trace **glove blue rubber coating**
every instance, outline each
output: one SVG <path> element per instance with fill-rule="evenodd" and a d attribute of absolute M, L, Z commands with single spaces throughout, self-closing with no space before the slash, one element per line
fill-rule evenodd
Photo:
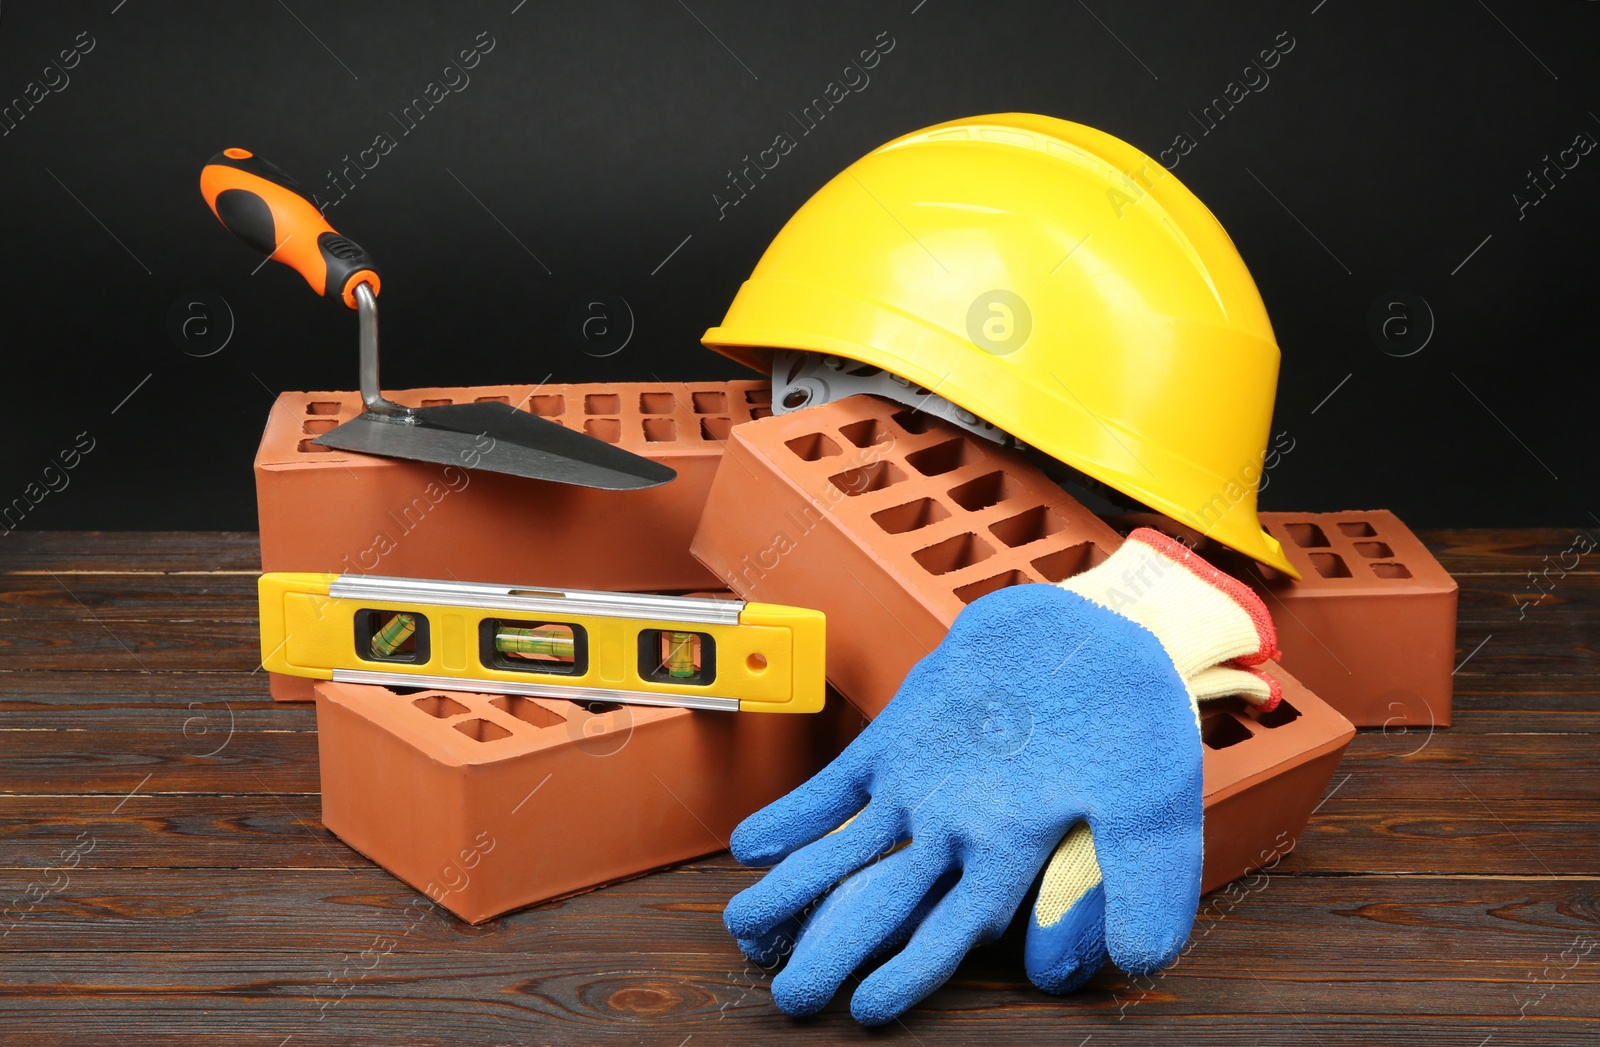
<path fill-rule="evenodd" d="M 818 1012 L 829 1002 L 840 984 L 865 961 L 880 958 L 906 942 L 959 880 L 960 869 L 945 869 L 924 892 L 909 888 L 922 882 L 912 869 L 927 859 L 915 853 L 915 845 L 866 867 L 833 889 L 817 906 L 800 933 L 787 966 L 772 981 L 774 1000 L 787 1015 L 806 1015 Z M 879 1020 L 888 1021 L 926 993 L 921 993 Z M 948 977 L 948 970 L 929 987 L 929 992 Z M 878 1023 L 856 1016 L 866 1024 Z"/>
<path fill-rule="evenodd" d="M 946 980 L 971 947 L 1001 934 L 1040 869 L 1073 823 L 1086 819 L 1092 828 L 1103 878 L 1105 943 L 1111 957 L 1129 973 L 1148 973 L 1171 963 L 1186 940 L 1198 905 L 1201 856 L 1201 747 L 1196 714 L 1172 660 L 1152 632 L 1121 615 L 1056 585 L 1026 584 L 991 592 L 962 611 L 945 640 L 910 672 L 893 701 L 843 753 L 809 782 L 741 823 L 730 845 L 743 864 L 777 866 L 729 903 L 724 922 L 741 942 L 758 944 L 839 883 L 812 915 L 772 991 L 784 1011 L 799 1015 L 821 1008 L 859 963 L 915 927 L 904 948 L 866 979 L 854 995 L 851 1011 L 866 1025 L 890 1021 Z"/>
<path fill-rule="evenodd" d="M 1024 945 L 1024 966 L 1030 981 L 1041 990 L 1058 995 L 1073 992 L 1091 979 L 1104 964 L 1108 956 L 1104 930 L 1105 908 L 1105 892 L 1103 883 L 1092 888 L 1055 923 L 1043 928 L 1030 919 Z"/>
<path fill-rule="evenodd" d="M 802 936 L 813 922 L 819 920 L 825 925 L 829 922 L 824 915 L 835 892 L 830 892 L 810 910 L 803 915 L 789 918 L 758 938 L 736 940 L 745 957 L 765 968 L 774 968 L 784 961 L 795 951 Z M 873 951 L 871 957 L 879 956 L 905 943 L 921 920 L 955 880 L 955 872 L 949 872 L 908 918 Z"/>

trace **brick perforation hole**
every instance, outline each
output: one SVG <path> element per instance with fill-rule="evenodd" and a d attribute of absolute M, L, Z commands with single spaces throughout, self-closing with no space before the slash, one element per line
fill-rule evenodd
<path fill-rule="evenodd" d="M 415 699 L 412 703 L 413 707 L 431 716 L 442 719 L 468 713 L 470 709 L 446 695 L 434 694 Z"/>
<path fill-rule="evenodd" d="M 1031 560 L 1032 567 L 1049 582 L 1059 582 L 1088 569 L 1105 558 L 1092 542 L 1081 542 Z"/>
<path fill-rule="evenodd" d="M 892 444 L 895 438 L 894 428 L 881 419 L 869 418 L 841 426 L 839 431 L 850 443 L 860 448 Z"/>
<path fill-rule="evenodd" d="M 654 443 L 671 442 L 677 440 L 677 432 L 675 419 L 668 417 L 647 417 L 642 420 L 645 441 Z"/>
<path fill-rule="evenodd" d="M 1058 532 L 1066 526 L 1066 520 L 1046 506 L 1037 506 L 990 525 L 989 531 L 1008 546 L 1016 547 L 1028 544 Z"/>
<path fill-rule="evenodd" d="M 1294 721 L 1300 717 L 1301 712 L 1286 700 L 1280 699 L 1278 705 L 1271 711 L 1254 715 L 1254 720 L 1260 725 L 1269 729 L 1276 729 Z"/>
<path fill-rule="evenodd" d="M 476 718 L 452 724 L 454 729 L 477 742 L 489 742 L 496 741 L 510 737 L 512 733 L 500 725 L 486 719 Z"/>
<path fill-rule="evenodd" d="M 977 461 L 982 457 L 982 453 L 971 440 L 965 437 L 957 437 L 905 455 L 905 460 L 912 468 L 926 476 L 942 475 Z"/>
<path fill-rule="evenodd" d="M 954 595 L 964 604 L 970 604 L 980 598 L 1003 588 L 1036 581 L 1021 570 L 1015 569 L 1003 573 L 958 587 L 954 591 Z"/>
<path fill-rule="evenodd" d="M 876 512 L 872 516 L 873 521 L 887 533 L 900 534 L 920 529 L 949 518 L 951 514 L 947 508 L 934 499 L 926 497 Z"/>
<path fill-rule="evenodd" d="M 825 434 L 817 432 L 807 434 L 788 440 L 785 445 L 798 457 L 805 461 L 817 461 L 823 458 L 837 456 L 843 452 L 837 442 Z"/>
<path fill-rule="evenodd" d="M 969 567 L 990 557 L 994 549 L 975 534 L 969 532 L 954 536 L 914 552 L 913 557 L 922 567 L 934 575 L 943 575 Z"/>
<path fill-rule="evenodd" d="M 1322 576 L 1328 578 L 1347 578 L 1352 577 L 1351 572 L 1344 558 L 1335 553 L 1326 553 L 1314 552 L 1309 554 L 1310 559 L 1315 570 Z"/>
<path fill-rule="evenodd" d="M 1247 741 L 1252 737 L 1252 731 L 1233 715 L 1228 713 L 1220 713 L 1203 718 L 1201 731 L 1203 743 L 1211 749 L 1219 750 Z"/>
<path fill-rule="evenodd" d="M 1320 526 L 1314 523 L 1305 522 L 1285 523 L 1285 529 L 1294 544 L 1303 548 L 1321 548 L 1330 546 L 1328 538 Z"/>
<path fill-rule="evenodd" d="M 936 424 L 932 416 L 912 408 L 908 408 L 892 414 L 892 419 L 902 430 L 910 434 L 917 435 L 925 434 Z"/>
<path fill-rule="evenodd" d="M 566 721 L 564 717 L 529 698 L 518 696 L 500 696 L 490 699 L 489 704 L 536 728 L 542 728 L 563 725 Z"/>
<path fill-rule="evenodd" d="M 864 466 L 850 469 L 830 477 L 829 482 L 846 496 L 853 497 L 884 489 L 904 480 L 906 475 L 891 463 L 880 461 Z"/>
<path fill-rule="evenodd" d="M 1014 477 L 1002 471 L 995 471 L 983 475 L 951 489 L 948 494 L 953 501 L 968 511 L 977 512 L 1022 494 L 1026 491 L 1025 486 Z"/>

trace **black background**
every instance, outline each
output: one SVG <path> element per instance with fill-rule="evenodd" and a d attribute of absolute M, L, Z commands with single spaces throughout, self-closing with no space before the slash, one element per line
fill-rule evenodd
<path fill-rule="evenodd" d="M 384 385 L 728 378 L 745 372 L 698 344 L 787 217 L 830 176 L 883 141 L 934 122 L 993 111 L 1032 110 L 1097 126 L 1156 154 L 1185 131 L 1199 142 L 1175 172 L 1223 221 L 1258 281 L 1284 353 L 1275 424 L 1295 445 L 1269 477 L 1266 509 L 1392 508 L 1415 526 L 1595 523 L 1596 229 L 1600 150 L 1586 157 L 1519 219 L 1529 173 L 1583 132 L 1600 139 L 1600 3 L 1206 3 L 734 3 L 726 1 L 325 4 L 260 0 L 208 5 L 105 0 L 92 4 L 6 5 L 0 16 L 0 97 L 16 98 L 81 31 L 95 42 L 69 77 L 0 140 L 5 418 L 0 501 L 10 502 L 84 431 L 95 448 L 23 521 L 26 528 L 253 528 L 252 452 L 275 393 L 355 386 L 355 317 L 313 295 L 289 269 L 260 260 L 221 230 L 196 190 L 200 165 L 223 145 L 246 145 L 314 187 L 384 130 L 400 142 L 328 216 L 384 265 Z M 763 148 L 883 30 L 895 41 L 864 89 L 846 99 L 722 220 L 713 199 L 740 158 Z M 638 325 L 625 351 L 597 359 L 565 333 L 568 308 L 598 292 L 625 297 Z M 189 356 L 168 334 L 168 309 L 195 293 L 224 297 L 236 319 L 231 341 L 213 356 Z M 1436 321 L 1426 348 L 1400 357 L 1369 333 L 1368 310 L 1397 290 L 1424 298 Z M 1264 87 L 1207 136 L 1193 117 L 1284 31 L 1295 41 Z M 393 117 L 485 30 L 494 43 L 466 84 L 406 136 Z"/>

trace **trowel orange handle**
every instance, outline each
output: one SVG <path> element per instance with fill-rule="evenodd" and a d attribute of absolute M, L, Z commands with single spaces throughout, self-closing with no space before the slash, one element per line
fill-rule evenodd
<path fill-rule="evenodd" d="M 248 246 L 297 270 L 318 294 L 343 301 L 350 309 L 356 309 L 355 288 L 365 281 L 376 296 L 381 282 L 372 259 L 361 246 L 334 231 L 304 190 L 287 174 L 274 165 L 241 148 L 228 148 L 212 157 L 203 169 L 199 180 L 203 197 L 224 226 Z"/>

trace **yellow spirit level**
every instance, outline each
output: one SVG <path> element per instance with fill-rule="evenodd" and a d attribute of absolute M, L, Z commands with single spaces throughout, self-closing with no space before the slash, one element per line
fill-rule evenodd
<path fill-rule="evenodd" d="M 532 588 L 375 576 L 269 572 L 259 580 L 262 667 L 272 672 L 344 682 L 474 690 L 494 693 L 734 711 L 816 712 L 824 702 L 825 620 L 821 611 L 737 600 Z"/>

